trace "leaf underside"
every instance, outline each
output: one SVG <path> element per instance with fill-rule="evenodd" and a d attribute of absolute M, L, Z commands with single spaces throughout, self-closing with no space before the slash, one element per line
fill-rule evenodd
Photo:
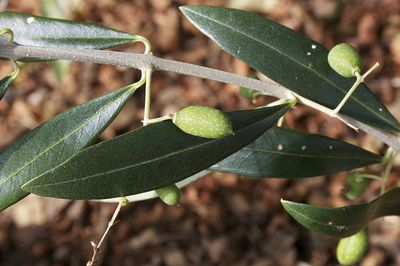
<path fill-rule="evenodd" d="M 342 171 L 361 167 L 381 162 L 381 157 L 353 145 L 323 136 L 315 134 L 308 134 L 293 130 L 277 127 L 273 127 L 254 142 L 220 162 L 212 166 L 211 170 L 233 173 L 256 178 L 269 177 L 296 178 L 309 177 L 329 174 Z"/>
<path fill-rule="evenodd" d="M 187 18 L 206 35 L 214 41 L 223 49 L 230 54 L 240 59 L 283 86 L 304 97 L 332 109 L 337 106 L 354 82 L 354 78 L 345 78 L 336 73 L 329 65 L 327 59 L 328 52 L 322 45 L 303 36 L 275 22 L 266 19 L 258 15 L 235 9 L 199 5 L 181 7 L 182 11 Z M 400 131 L 400 124 L 390 113 L 386 108 L 363 83 L 350 98 L 340 112 L 367 124 L 391 131 Z"/>
<path fill-rule="evenodd" d="M 80 49 L 104 49 L 131 42 L 136 39 L 136 36 L 123 32 L 105 27 L 100 25 L 59 19 L 36 16 L 21 13 L 9 12 L 0 12 L 0 28 L 10 28 L 14 34 L 14 42 L 20 45 L 28 45 L 46 47 L 58 47 Z M 7 35 L 1 38 L 8 38 Z"/>
<path fill-rule="evenodd" d="M 82 151 L 58 167 L 24 185 L 23 189 L 38 195 L 74 199 L 98 199 L 131 195 L 152 190 L 178 182 L 202 170 L 207 168 L 252 142 L 269 128 L 287 111 L 290 105 L 286 104 L 278 106 L 227 113 L 233 122 L 234 134 L 219 139 L 209 139 L 193 136 L 185 133 L 179 129 L 170 121 L 165 121 L 149 125 L 120 136 L 114 139 L 97 144 Z"/>
<path fill-rule="evenodd" d="M 29 194 L 25 191 L 21 190 L 21 186 L 25 183 L 62 163 L 83 148 L 89 145 L 105 128 L 114 118 L 121 109 L 129 97 L 135 91 L 128 87 L 124 87 L 108 94 L 73 108 L 59 115 L 47 122 L 34 129 L 26 135 L 17 141 L 0 154 L 0 211 L 15 203 Z"/>
<path fill-rule="evenodd" d="M 370 221 L 383 216 L 400 215 L 400 188 L 394 188 L 377 198 L 369 202 L 336 208 L 326 208 L 300 203 L 282 200 L 282 205 L 291 216 L 301 224 L 310 230 L 330 236 L 335 237 L 346 237 L 354 234 L 366 227 Z"/>

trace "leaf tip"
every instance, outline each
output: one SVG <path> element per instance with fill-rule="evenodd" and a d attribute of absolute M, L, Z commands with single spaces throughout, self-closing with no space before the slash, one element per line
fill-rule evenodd
<path fill-rule="evenodd" d="M 190 10 L 190 6 L 186 5 L 184 6 L 180 6 L 178 7 L 181 12 L 186 15 L 186 13 Z"/>

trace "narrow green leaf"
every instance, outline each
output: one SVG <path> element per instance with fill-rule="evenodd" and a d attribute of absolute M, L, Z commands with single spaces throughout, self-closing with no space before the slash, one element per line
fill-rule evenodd
<path fill-rule="evenodd" d="M 4 77 L 0 80 L 0 100 L 3 98 L 6 92 L 13 81 L 15 80 L 19 73 L 19 68 L 17 64 L 13 61 L 12 61 L 14 66 L 14 70 L 9 74 Z"/>
<path fill-rule="evenodd" d="M 133 87 L 127 86 L 103 96 L 71 109 L 59 115 L 47 122 L 36 128 L 16 142 L 0 154 L 0 211 L 20 200 L 29 193 L 21 190 L 21 186 L 28 181 L 38 176 L 62 163 L 83 148 L 87 146 L 99 135 L 118 113 L 128 98 L 134 91 Z"/>
<path fill-rule="evenodd" d="M 14 34 L 14 42 L 21 45 L 28 45 L 46 47 L 59 47 L 79 49 L 104 49 L 131 42 L 137 39 L 138 36 L 133 35 L 123 32 L 105 27 L 100 25 L 73 21 L 35 16 L 27 14 L 11 12 L 0 12 L 0 28 L 10 28 Z"/>
<path fill-rule="evenodd" d="M 353 145 L 323 136 L 315 134 L 308 134 L 293 130 L 277 127 L 273 127 L 253 143 L 235 153 L 229 157 L 211 167 L 211 170 L 234 173 L 246 176 L 259 178 L 266 177 L 298 178 L 325 175 L 377 163 L 381 163 L 381 157 Z"/>
<path fill-rule="evenodd" d="M 322 45 L 303 36 L 275 22 L 266 19 L 258 15 L 239 10 L 218 7 L 204 6 L 185 6 L 180 8 L 189 20 L 205 34 L 218 44 L 224 50 L 247 63 L 270 78 L 302 96 L 332 109 L 337 106 L 354 82 L 354 78 L 345 78 L 336 73 L 329 65 L 327 59 L 328 52 Z M 386 108 L 366 86 L 362 83 L 340 112 L 367 124 L 392 131 L 400 131 L 400 124 L 389 112 Z"/>
<path fill-rule="evenodd" d="M 283 200 L 281 200 L 283 206 L 290 215 L 301 224 L 312 231 L 335 237 L 346 237 L 354 234 L 366 227 L 369 221 L 383 216 L 400 215 L 400 188 L 394 188 L 381 196 L 369 202 L 336 208 L 326 208 Z"/>
<path fill-rule="evenodd" d="M 170 121 L 165 121 L 149 125 L 120 136 L 114 139 L 97 144 L 82 151 L 58 167 L 24 185 L 23 189 L 32 193 L 45 196 L 74 199 L 98 199 L 131 195 L 148 191 L 176 183 L 210 166 L 252 142 L 270 127 L 290 108 L 289 104 L 276 106 L 228 113 L 234 127 L 234 134 L 222 138 L 212 139 L 197 137 L 187 134 L 182 131 Z"/>

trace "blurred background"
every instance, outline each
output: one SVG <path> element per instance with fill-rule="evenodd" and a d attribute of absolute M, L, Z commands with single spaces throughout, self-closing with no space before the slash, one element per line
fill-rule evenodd
<path fill-rule="evenodd" d="M 337 240 L 307 231 L 286 214 L 280 204 L 280 198 L 325 206 L 341 206 L 350 202 L 343 196 L 346 173 L 292 181 L 281 179 L 262 179 L 254 181 L 233 174 L 213 173 L 183 188 L 181 205 L 174 207 L 167 206 L 157 199 L 134 203 L 123 208 L 99 255 L 98 265 L 156 265 L 179 266 L 184 265 L 277 266 L 338 265 L 334 255 Z M 367 84 L 389 108 L 396 118 L 400 119 L 400 0 L 311 0 L 307 1 L 283 0 L 178 1 L 168 0 L 45 0 L 41 1 L 3 0 L 0 4 L 0 9 L 98 23 L 120 30 L 145 36 L 152 42 L 154 55 L 247 75 L 253 72 L 247 65 L 225 53 L 189 23 L 179 11 L 178 6 L 199 3 L 239 8 L 256 12 L 304 34 L 329 48 L 339 42 L 348 42 L 359 50 L 367 67 L 378 61 L 383 65 L 368 78 Z M 0 214 L 0 265 L 85 265 L 92 254 L 91 240 L 99 240 L 116 206 L 94 202 L 72 201 L 29 196 Z M 0 104 L 0 149 L 4 149 L 20 136 L 64 110 L 139 79 L 138 71 L 124 68 L 86 63 L 48 62 L 27 64 Z M 239 95 L 239 87 L 171 73 L 156 72 L 153 79 L 152 118 L 164 115 L 189 105 L 205 105 L 225 110 L 253 108 L 253 103 Z M 340 122 L 307 107 L 299 106 L 286 115 L 285 126 L 313 133 L 318 133 L 350 142 L 381 155 L 385 148 L 378 140 L 361 132 L 357 134 Z M 400 265 L 400 218 L 387 217 L 370 223 L 370 248 L 360 265 Z M 117 118 L 98 140 L 105 140 L 138 127 L 143 116 L 143 90 L 139 90 L 131 99 Z M 381 184 L 372 182 L 361 200 L 372 199 L 378 192 Z M 400 186 L 398 158 L 389 182 L 389 186 Z M 140 53 L 144 48 L 139 45 L 128 45 L 114 50 Z M 10 69 L 9 62 L 0 62 L 0 72 L 5 75 Z M 256 107 L 272 100 L 268 96 L 255 101 Z M 379 174 L 380 167 L 370 167 L 368 171 Z"/>

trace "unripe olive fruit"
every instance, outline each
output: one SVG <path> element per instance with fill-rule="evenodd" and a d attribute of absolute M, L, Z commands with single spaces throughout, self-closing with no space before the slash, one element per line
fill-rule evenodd
<path fill-rule="evenodd" d="M 361 73 L 362 69 L 362 61 L 361 57 L 355 48 L 346 43 L 342 43 L 335 46 L 329 51 L 328 58 L 328 63 L 336 72 L 344 77 L 350 77 L 355 76 L 355 72 Z"/>
<path fill-rule="evenodd" d="M 173 119 L 173 123 L 179 128 L 183 131 L 189 134 L 196 136 L 207 138 L 219 138 L 224 137 L 233 133 L 232 124 L 230 119 L 221 111 L 213 108 L 202 106 L 191 106 L 183 109 L 179 111 L 174 115 Z"/>
<path fill-rule="evenodd" d="M 366 251 L 368 247 L 368 234 L 366 229 L 364 229 L 359 232 L 349 237 L 343 238 L 339 242 L 337 247 L 336 254 L 337 259 L 341 265 L 351 265 L 356 263 L 360 261 Z"/>
<path fill-rule="evenodd" d="M 155 190 L 157 195 L 158 195 L 161 200 L 168 205 L 175 205 L 179 203 L 180 201 L 180 191 L 178 187 L 174 184 L 168 186 L 160 188 Z"/>
<path fill-rule="evenodd" d="M 346 182 L 346 192 L 345 194 L 347 198 L 351 199 L 355 199 L 359 198 L 363 194 L 369 183 L 369 181 L 367 178 L 363 178 L 361 173 L 357 172 L 351 172 L 347 175 Z"/>

